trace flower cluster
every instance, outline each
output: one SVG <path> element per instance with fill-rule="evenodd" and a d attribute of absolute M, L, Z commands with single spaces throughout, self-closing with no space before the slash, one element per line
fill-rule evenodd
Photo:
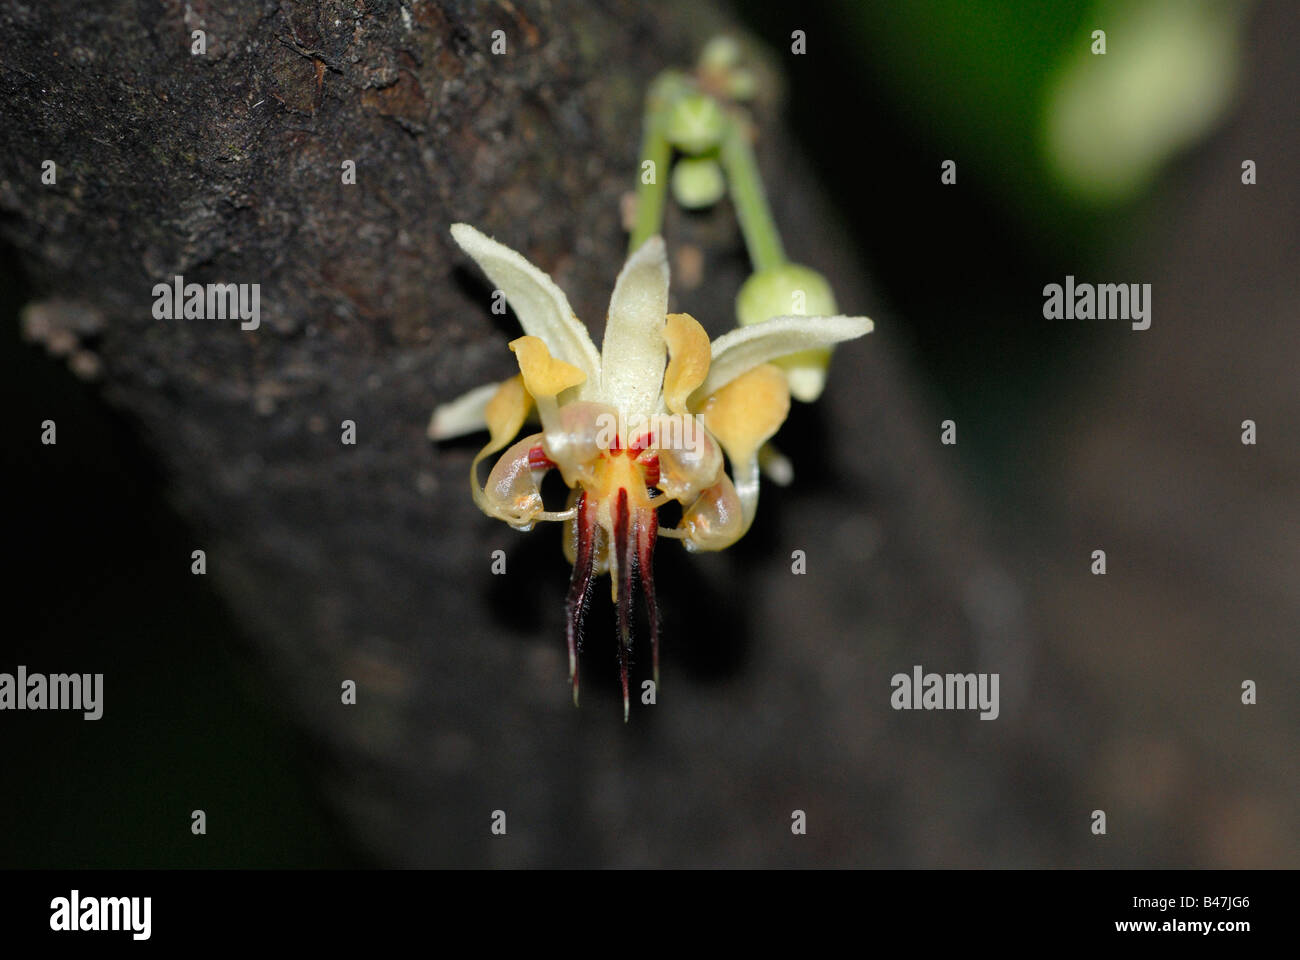
<path fill-rule="evenodd" d="M 524 531 L 539 521 L 563 521 L 565 554 L 574 566 L 566 608 L 570 678 L 576 704 L 583 614 L 593 579 L 608 572 L 618 612 L 620 668 L 626 721 L 628 709 L 628 667 L 635 586 L 641 585 L 658 681 L 658 618 L 651 563 L 658 536 L 680 539 L 689 550 L 721 550 L 738 540 L 751 526 L 758 501 L 761 450 L 785 420 L 791 403 L 787 372 L 771 362 L 861 336 L 873 328 L 867 318 L 839 316 L 778 316 L 735 329 L 713 341 L 691 315 L 667 313 L 669 271 L 663 240 L 651 236 L 632 253 L 615 282 L 600 352 L 555 282 L 523 257 L 465 224 L 455 224 L 451 235 L 509 301 L 526 335 L 509 343 L 520 368 L 519 376 L 474 390 L 435 411 L 429 434 L 440 440 L 486 428 L 491 438 L 473 460 L 470 480 L 475 503 L 486 513 Z M 546 510 L 539 487 L 544 474 L 556 470 L 571 491 L 564 510 Z M 656 511 L 669 501 L 681 504 L 681 519 L 674 527 L 660 527 Z M 516 440 L 533 410 L 542 429 Z M 479 464 L 504 450 L 482 484 Z"/>

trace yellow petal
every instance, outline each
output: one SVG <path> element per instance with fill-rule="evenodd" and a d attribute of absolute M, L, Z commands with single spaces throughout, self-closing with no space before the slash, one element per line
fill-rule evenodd
<path fill-rule="evenodd" d="M 534 398 L 552 398 L 568 388 L 584 383 L 587 378 L 587 374 L 577 367 L 552 357 L 544 341 L 534 336 L 523 336 L 510 343 L 509 348 L 516 354 L 523 377 L 524 386 Z"/>
<path fill-rule="evenodd" d="M 703 383 L 708 373 L 711 357 L 711 349 L 708 335 L 702 326 L 688 314 L 669 314 L 666 319 L 665 336 L 669 357 L 663 385 L 664 400 L 669 411 L 675 414 L 687 414 L 687 399 L 692 392 Z"/>
<path fill-rule="evenodd" d="M 491 438 L 488 448 L 492 450 L 499 449 L 519 433 L 532 405 L 532 398 L 526 390 L 522 375 L 516 375 L 500 384 L 484 408 L 484 416 Z"/>
<path fill-rule="evenodd" d="M 777 431 L 788 415 L 790 404 L 789 388 L 783 371 L 771 364 L 763 364 L 736 378 L 705 400 L 701 413 L 708 429 L 720 442 L 733 464 L 753 458 L 759 448 Z"/>
<path fill-rule="evenodd" d="M 789 385 L 784 373 L 772 364 L 762 364 L 732 380 L 706 400 L 700 415 L 724 449 L 731 463 L 735 492 L 742 509 L 742 527 L 733 539 L 737 539 L 747 531 L 755 515 L 759 492 L 758 451 L 783 423 L 789 411 L 790 401 Z"/>
<path fill-rule="evenodd" d="M 478 466 L 485 458 L 506 446 L 519 432 L 533 403 L 531 396 L 525 389 L 522 376 L 516 375 L 500 384 L 496 392 L 484 406 L 484 417 L 491 438 L 474 458 L 470 467 L 470 479 L 471 491 L 475 502 L 487 515 L 505 519 L 497 504 L 491 503 L 478 480 Z"/>

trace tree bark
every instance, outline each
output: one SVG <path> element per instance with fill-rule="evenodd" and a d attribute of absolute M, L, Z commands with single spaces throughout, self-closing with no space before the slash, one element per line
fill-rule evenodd
<path fill-rule="evenodd" d="M 430 445 L 424 431 L 434 405 L 512 371 L 512 319 L 492 316 L 488 284 L 449 241 L 448 225 L 468 221 L 549 270 L 596 334 L 625 246 L 618 203 L 634 183 L 643 90 L 662 67 L 688 64 L 727 16 L 701 3 L 386 3 L 50 2 L 5 4 L 0 202 L 4 238 L 18 249 L 44 306 L 28 314 L 30 334 L 70 349 L 109 402 L 129 412 L 161 462 L 225 597 L 260 645 L 300 724 L 330 746 L 321 781 L 357 837 L 384 862 L 399 864 L 1025 864 L 1062 862 L 1079 842 L 1059 817 L 1071 754 L 1085 748 L 1087 732 L 1066 735 L 1073 705 L 1031 654 L 1031 625 L 1019 596 L 952 481 L 951 453 L 900 360 L 892 329 L 798 151 L 781 136 L 778 68 L 764 67 L 757 151 L 791 255 L 828 273 L 845 312 L 874 315 L 879 332 L 838 351 L 824 400 L 795 412 L 778 440 L 795 461 L 794 487 L 765 490 L 755 529 L 726 555 L 692 557 L 665 541 L 657 559 L 663 615 L 663 683 L 656 703 L 621 723 L 608 601 L 590 611 L 581 710 L 568 702 L 562 612 L 567 573 L 556 529 L 521 536 L 475 511 L 466 484 L 472 444 Z M 672 309 L 692 312 L 715 336 L 733 324 L 733 297 L 748 269 L 729 205 L 703 215 L 670 214 L 666 231 L 675 269 Z M 920 716 L 890 709 L 890 677 L 917 664 L 937 671 L 1001 673 L 1001 720 L 982 724 L 973 713 Z M 261 327 L 246 332 L 236 320 L 155 320 L 151 287 L 179 275 L 187 282 L 260 283 Z M 489 834 L 492 810 L 508 813 L 508 840 Z M 508 551 L 507 575 L 490 574 L 492 550 Z M 357 681 L 357 706 L 340 704 L 341 682 Z M 807 811 L 808 835 L 792 835 L 792 811 Z M 341 421 L 355 421 L 357 444 L 340 443 Z M 792 551 L 806 551 L 807 575 L 791 573 Z M 57 183 L 42 184 L 42 161 L 54 160 Z M 193 30 L 205 31 L 206 53 L 192 54 Z M 504 31 L 506 53 L 492 54 L 493 30 Z M 355 161 L 356 185 L 341 182 L 346 160 Z M 1036 802 L 1017 798 L 1028 779 Z"/>

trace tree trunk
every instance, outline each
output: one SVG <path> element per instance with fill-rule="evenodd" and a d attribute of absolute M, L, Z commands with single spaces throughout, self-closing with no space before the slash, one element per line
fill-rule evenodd
<path fill-rule="evenodd" d="M 160 461 L 225 598 L 259 643 L 300 724 L 331 746 L 325 788 L 359 839 L 384 862 L 406 864 L 1015 864 L 1060 862 L 1082 828 L 1062 823 L 1063 769 L 1088 735 L 1064 736 L 1073 707 L 1030 655 L 1030 628 L 1015 584 L 984 545 L 952 480 L 951 452 L 899 361 L 889 316 L 873 298 L 828 204 L 779 127 L 779 50 L 763 74 L 757 152 L 791 256 L 827 272 L 846 312 L 874 315 L 879 331 L 838 351 L 823 401 L 796 411 L 777 441 L 795 460 L 794 487 L 765 490 L 755 529 L 727 554 L 694 557 L 665 541 L 657 557 L 664 635 L 659 701 L 621 723 L 608 601 L 590 611 L 581 710 L 568 701 L 562 611 L 568 573 L 555 528 L 520 535 L 477 513 L 466 485 L 473 444 L 430 445 L 424 431 L 434 404 L 512 371 L 513 318 L 493 317 L 486 280 L 451 244 L 448 225 L 466 220 L 549 270 L 596 333 L 626 245 L 618 204 L 635 179 L 642 95 L 657 70 L 689 63 L 726 16 L 700 3 L 425 3 L 11 2 L 2 9 L 2 226 L 46 304 L 28 315 L 31 334 L 71 350 L 80 373 L 99 377 L 104 399 L 129 413 Z M 748 267 L 726 202 L 707 215 L 669 215 L 666 232 L 675 272 L 672 308 L 692 312 L 715 336 L 733 324 L 733 297 Z M 1001 718 L 893 711 L 889 678 L 917 664 L 941 672 L 995 671 L 1001 675 Z M 238 320 L 154 319 L 152 287 L 180 276 L 187 282 L 259 283 L 261 326 L 244 331 Z M 508 840 L 489 833 L 492 811 L 507 812 Z M 506 576 L 490 573 L 492 550 L 508 552 Z M 339 702 L 344 680 L 357 682 L 357 706 Z M 793 811 L 807 811 L 808 835 L 791 833 Z M 792 551 L 806 551 L 807 575 L 791 573 Z M 1017 799 L 1027 778 L 1039 795 L 1031 806 Z M 341 443 L 343 421 L 355 422 L 356 445 Z M 56 183 L 41 183 L 44 160 L 55 162 Z M 191 53 L 195 30 L 204 31 L 206 53 Z M 493 31 L 503 31 L 507 51 L 492 53 Z M 356 184 L 342 182 L 345 161 L 355 162 Z"/>

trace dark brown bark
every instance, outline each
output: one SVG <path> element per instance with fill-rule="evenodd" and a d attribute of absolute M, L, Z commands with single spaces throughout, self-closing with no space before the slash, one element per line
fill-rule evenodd
<path fill-rule="evenodd" d="M 756 528 L 727 555 L 694 557 L 664 542 L 655 561 L 664 623 L 659 703 L 621 723 L 613 617 L 603 586 L 589 616 L 581 711 L 568 698 L 563 615 L 567 573 L 556 529 L 521 536 L 477 513 L 466 488 L 469 445 L 430 446 L 424 431 L 433 405 L 511 371 L 507 326 L 490 314 L 487 284 L 450 242 L 448 224 L 467 220 L 548 269 L 597 329 L 624 249 L 618 199 L 633 184 L 643 89 L 659 68 L 688 63 L 725 17 L 697 3 L 364 3 L 48 2 L 0 9 L 3 237 L 20 250 L 35 289 L 63 303 L 34 316 L 34 335 L 83 341 L 85 373 L 99 368 L 104 399 L 130 413 L 161 462 L 228 602 L 259 643 L 299 722 L 331 748 L 326 787 L 358 837 L 385 862 L 424 864 L 931 864 L 1060 862 L 1081 841 L 1059 814 L 1067 764 L 1088 734 L 1065 732 L 1072 707 L 1033 660 L 1016 587 L 977 536 L 951 480 L 937 425 L 898 363 L 890 326 L 801 159 L 783 140 L 773 99 L 761 101 L 759 155 L 792 255 L 827 272 L 846 311 L 875 315 L 880 331 L 838 352 L 828 393 L 816 407 L 798 409 L 778 440 L 795 458 L 795 486 L 765 493 Z M 727 204 L 706 216 L 669 215 L 669 247 L 701 253 L 706 281 L 693 286 L 680 268 L 672 303 L 721 333 L 747 265 Z M 929 669 L 1001 673 L 1002 719 L 986 724 L 969 712 L 922 724 L 889 708 L 890 676 L 919 662 Z M 260 283 L 262 323 L 153 319 L 151 287 L 179 273 L 188 281 Z M 508 812 L 508 840 L 489 836 L 492 810 Z M 808 811 L 809 836 L 791 836 L 792 810 Z M 339 705 L 342 680 L 358 682 L 359 705 Z M 495 548 L 509 552 L 507 576 L 489 574 Z M 206 30 L 207 54 L 190 54 L 190 30 Z M 636 683 L 648 675 L 649 651 L 634 650 Z M 339 443 L 342 420 L 356 421 L 357 445 Z M 794 549 L 807 551 L 808 575 L 790 573 Z M 44 159 L 57 163 L 57 185 L 40 183 Z M 341 163 L 356 161 L 357 185 L 341 184 Z M 505 30 L 508 53 L 489 52 L 495 29 Z"/>

